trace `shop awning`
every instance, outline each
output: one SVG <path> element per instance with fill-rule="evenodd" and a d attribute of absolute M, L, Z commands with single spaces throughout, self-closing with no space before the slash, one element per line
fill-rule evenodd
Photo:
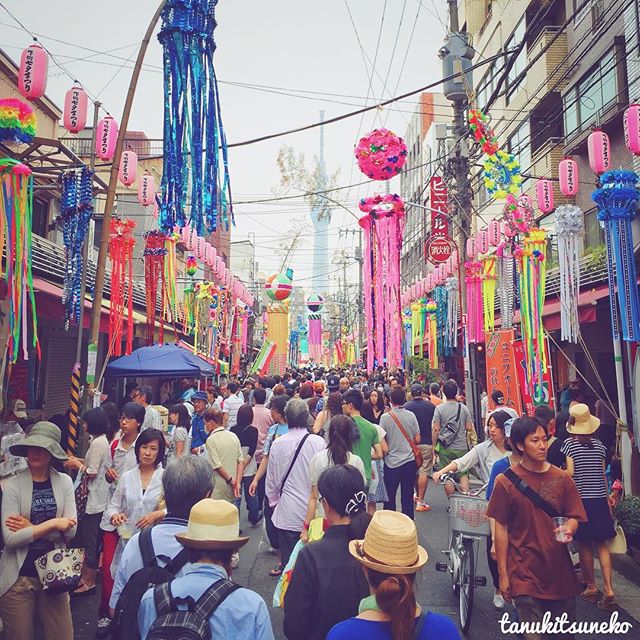
<path fill-rule="evenodd" d="M 214 369 L 201 358 L 176 345 L 155 345 L 137 349 L 130 355 L 121 357 L 109 363 L 106 368 L 106 375 L 114 377 L 199 377 L 214 376 Z"/>

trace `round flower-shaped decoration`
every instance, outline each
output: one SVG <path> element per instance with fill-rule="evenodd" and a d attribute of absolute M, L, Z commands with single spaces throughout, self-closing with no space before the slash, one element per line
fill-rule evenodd
<path fill-rule="evenodd" d="M 292 278 L 286 273 L 281 273 L 279 274 L 275 274 L 268 278 L 265 284 L 265 290 L 269 298 L 278 301 L 284 301 L 290 296 L 293 287 L 292 282 Z"/>
<path fill-rule="evenodd" d="M 36 118 L 32 108 L 27 103 L 15 98 L 4 98 L 0 100 L 0 140 L 9 142 L 28 143 L 32 140 L 36 133 Z"/>
<path fill-rule="evenodd" d="M 535 217 L 534 210 L 529 197 L 524 194 L 517 198 L 512 194 L 508 194 L 506 198 L 506 204 L 504 210 L 504 221 L 510 229 L 512 235 L 519 233 L 526 233 L 530 230 L 534 223 Z"/>
<path fill-rule="evenodd" d="M 404 215 L 404 202 L 401 197 L 396 194 L 389 194 L 383 195 L 377 194 L 370 197 L 361 199 L 359 203 L 359 207 L 362 212 L 366 214 L 370 214 L 372 218 L 377 219 L 386 216 L 391 216 L 396 215 L 400 216 Z"/>
<path fill-rule="evenodd" d="M 323 307 L 324 303 L 324 299 L 321 295 L 315 294 L 311 294 L 306 301 L 307 306 L 310 311 L 314 313 L 318 312 Z"/>
<path fill-rule="evenodd" d="M 562 237 L 581 236 L 584 230 L 584 215 L 580 207 L 572 204 L 568 204 L 559 206 L 556 211 L 556 231 L 558 237 Z"/>
<path fill-rule="evenodd" d="M 435 313 L 437 310 L 437 303 L 432 299 L 427 299 L 425 306 L 427 312 L 430 313 Z"/>
<path fill-rule="evenodd" d="M 186 259 L 186 263 L 185 270 L 188 276 L 192 277 L 196 274 L 197 268 L 197 261 L 194 255 L 188 255 Z"/>
<path fill-rule="evenodd" d="M 499 148 L 496 135 L 493 129 L 489 126 L 490 118 L 485 114 L 478 110 L 471 110 L 469 117 L 470 129 L 474 136 L 476 142 L 480 144 L 483 152 L 488 156 L 492 156 L 497 153 Z"/>
<path fill-rule="evenodd" d="M 484 170 L 484 182 L 490 196 L 500 199 L 506 199 L 509 194 L 516 195 L 518 194 L 522 180 L 519 163 L 512 154 L 502 151 L 498 151 L 495 155 L 489 157 L 483 164 Z"/>
<path fill-rule="evenodd" d="M 362 138 L 355 147 L 355 154 L 360 170 L 371 179 L 378 180 L 389 180 L 400 172 L 407 159 L 407 148 L 402 138 L 386 128 L 381 128 L 374 130 Z"/>

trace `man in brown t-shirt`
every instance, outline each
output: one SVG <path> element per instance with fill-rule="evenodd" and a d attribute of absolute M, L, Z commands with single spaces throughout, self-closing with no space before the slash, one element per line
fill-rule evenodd
<path fill-rule="evenodd" d="M 586 515 L 576 486 L 570 475 L 547 462 L 547 433 L 537 420 L 526 417 L 515 420 L 511 429 L 512 446 L 518 448 L 522 456 L 521 463 L 512 468 L 516 475 L 555 509 L 559 515 L 568 518 L 563 542 L 556 541 L 554 520 L 527 497 L 504 475 L 497 476 L 487 511 L 488 516 L 495 519 L 495 545 L 500 581 L 500 590 L 506 601 L 514 601 L 520 622 L 542 622 L 545 612 L 550 612 L 551 624 L 565 613 L 569 621 L 575 620 L 575 597 L 580 591 L 567 546 L 578 526 L 578 521 L 586 521 Z M 550 637 L 569 638 L 568 634 L 552 636 L 544 633 L 524 633 L 525 640 L 537 640 Z"/>

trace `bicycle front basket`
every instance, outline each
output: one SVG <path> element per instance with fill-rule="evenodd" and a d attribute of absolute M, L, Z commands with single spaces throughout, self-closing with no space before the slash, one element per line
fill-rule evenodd
<path fill-rule="evenodd" d="M 486 536 L 490 535 L 489 519 L 486 515 L 487 501 L 480 497 L 475 497 L 460 495 L 453 495 L 450 500 L 450 517 L 451 529 L 463 533 L 467 533 L 471 535 L 477 535 Z"/>

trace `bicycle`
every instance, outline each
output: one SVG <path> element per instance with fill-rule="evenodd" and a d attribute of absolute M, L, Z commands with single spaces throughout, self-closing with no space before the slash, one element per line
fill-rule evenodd
<path fill-rule="evenodd" d="M 474 587 L 487 585 L 487 577 L 477 575 L 478 550 L 480 540 L 490 535 L 489 518 L 485 515 L 487 501 L 478 495 L 485 489 L 486 484 L 477 490 L 464 494 L 458 493 L 451 496 L 449 503 L 449 549 L 441 552 L 448 556 L 448 562 L 436 562 L 436 570 L 442 572 L 450 572 L 454 594 L 458 597 L 460 620 L 463 632 L 467 633 L 471 622 L 474 599 Z M 456 487 L 461 488 L 451 475 L 446 474 L 441 477 L 441 482 L 452 482 Z"/>

